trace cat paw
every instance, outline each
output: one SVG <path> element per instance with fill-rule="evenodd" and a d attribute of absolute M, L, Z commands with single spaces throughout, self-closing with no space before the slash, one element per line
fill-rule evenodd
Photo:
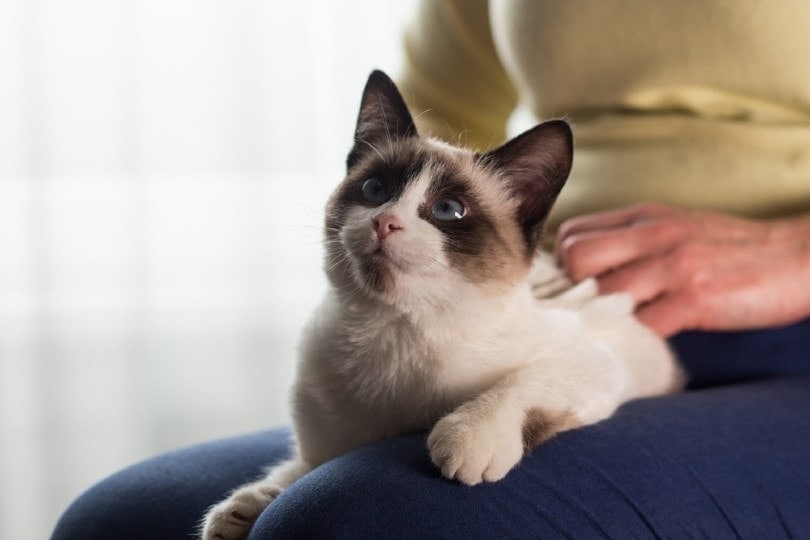
<path fill-rule="evenodd" d="M 519 421 L 515 424 L 508 414 L 492 415 L 463 406 L 438 421 L 428 438 L 428 445 L 432 461 L 438 466 L 444 476 L 468 485 L 473 485 L 483 482 L 493 482 L 501 479 L 523 458 L 524 450 Z"/>
<path fill-rule="evenodd" d="M 201 536 L 201 540 L 240 540 L 246 538 L 255 521 L 264 510 L 281 492 L 281 488 L 276 485 L 248 485 L 237 490 L 226 499 L 211 508 L 205 516 Z"/>

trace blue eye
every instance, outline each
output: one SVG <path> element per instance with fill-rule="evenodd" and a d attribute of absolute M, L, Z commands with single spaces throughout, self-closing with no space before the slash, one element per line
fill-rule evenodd
<path fill-rule="evenodd" d="M 449 197 L 443 197 L 436 200 L 431 208 L 431 212 L 434 218 L 441 221 L 454 221 L 462 219 L 466 214 L 466 208 L 459 200 Z"/>
<path fill-rule="evenodd" d="M 375 204 L 382 204 L 390 199 L 391 195 L 387 185 L 385 181 L 376 177 L 371 177 L 364 182 L 361 188 L 362 196 L 369 202 Z"/>

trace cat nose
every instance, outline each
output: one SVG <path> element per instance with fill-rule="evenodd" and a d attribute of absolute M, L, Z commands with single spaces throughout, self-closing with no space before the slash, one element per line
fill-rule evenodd
<path fill-rule="evenodd" d="M 378 236 L 379 241 L 383 240 L 394 231 L 403 229 L 403 225 L 396 215 L 387 213 L 382 213 L 373 217 L 372 220 L 373 224 Z"/>

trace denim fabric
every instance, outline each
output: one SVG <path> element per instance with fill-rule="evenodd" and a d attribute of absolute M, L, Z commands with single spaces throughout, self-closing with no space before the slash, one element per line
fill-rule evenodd
<path fill-rule="evenodd" d="M 779 376 L 810 375 L 810 317 L 795 324 L 773 329 L 738 332 L 715 333 L 699 332 L 684 332 L 674 337 L 670 342 L 690 378 L 690 387 L 695 388 Z"/>
<path fill-rule="evenodd" d="M 230 491 L 237 486 L 260 477 L 265 466 L 287 455 L 290 442 L 289 430 L 279 429 L 271 431 L 196 445 L 163 454 L 132 466 L 103 480 L 81 495 L 64 513 L 53 534 L 54 539 L 87 539 L 132 540 L 189 539 L 195 537 L 198 526 L 206 509 L 220 500 Z"/>
<path fill-rule="evenodd" d="M 251 538 L 543 538 L 569 536 L 576 538 L 611 537 L 810 538 L 810 321 L 777 330 L 722 334 L 685 333 L 672 341 L 694 378 L 694 389 L 684 393 L 630 402 L 605 422 L 564 433 L 539 447 L 501 482 L 470 487 L 443 480 L 429 461 L 423 432 L 379 442 L 326 463 L 289 488 L 264 512 L 251 533 Z M 54 533 L 53 539 L 192 538 L 203 511 L 235 487 L 260 475 L 264 466 L 287 456 L 290 431 L 282 429 L 194 446 L 158 456 L 116 474 L 89 489 L 67 509 Z"/>

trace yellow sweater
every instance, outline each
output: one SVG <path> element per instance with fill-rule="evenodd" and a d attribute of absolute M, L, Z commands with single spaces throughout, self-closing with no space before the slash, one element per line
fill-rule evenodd
<path fill-rule="evenodd" d="M 506 122 L 520 98 L 538 118 L 564 117 L 573 122 L 577 147 L 572 175 L 549 222 L 553 230 L 564 218 L 595 210 L 647 201 L 656 201 L 762 217 L 810 211 L 810 3 L 805 0 L 684 0 L 672 3 L 643 0 L 457 0 L 425 0 L 406 36 L 406 66 L 400 80 L 404 96 L 416 112 L 420 130 L 483 150 L 504 141 Z"/>

